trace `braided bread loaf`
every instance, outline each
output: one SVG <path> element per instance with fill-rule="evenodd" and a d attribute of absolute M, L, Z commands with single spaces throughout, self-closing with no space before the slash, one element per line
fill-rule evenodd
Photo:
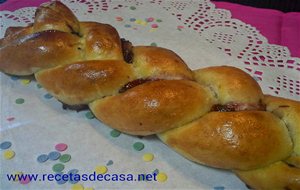
<path fill-rule="evenodd" d="M 36 79 L 46 90 L 63 103 L 64 108 L 80 110 L 89 107 L 96 117 L 104 123 L 113 128 L 128 134 L 137 135 L 148 135 L 157 134 L 162 141 L 187 158 L 195 162 L 213 167 L 226 169 L 234 171 L 246 184 L 255 189 L 300 189 L 300 103 L 292 100 L 264 95 L 259 86 L 253 78 L 241 70 L 233 67 L 225 66 L 204 68 L 192 71 L 177 54 L 170 50 L 158 47 L 142 46 L 134 46 L 128 41 L 120 39 L 118 32 L 110 25 L 93 22 L 79 22 L 73 13 L 61 3 L 56 1 L 39 6 L 36 12 L 34 23 L 26 27 L 11 27 L 7 29 L 4 38 L 0 40 L 0 70 L 5 73 L 22 76 L 34 74 Z"/>

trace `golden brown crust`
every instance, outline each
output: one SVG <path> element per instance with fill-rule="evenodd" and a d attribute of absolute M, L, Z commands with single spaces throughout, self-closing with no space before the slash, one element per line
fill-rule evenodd
<path fill-rule="evenodd" d="M 263 100 L 263 103 L 266 104 L 267 111 L 271 112 L 284 121 L 289 130 L 292 139 L 294 143 L 294 154 L 300 156 L 300 102 L 283 98 L 266 95 Z"/>
<path fill-rule="evenodd" d="M 300 156 L 293 154 L 285 160 L 283 161 L 286 163 L 291 166 L 300 168 Z"/>
<path fill-rule="evenodd" d="M 81 30 L 81 34 L 85 42 L 85 59 L 90 60 L 97 60 L 95 59 L 106 60 L 108 59 L 113 60 L 121 60 L 124 58 L 123 57 L 120 38 L 118 33 L 115 28 L 107 24 L 98 23 L 94 22 L 82 22 L 81 24 L 80 22 Z"/>
<path fill-rule="evenodd" d="M 249 75 L 243 71 L 237 68 L 229 66 L 218 66 L 214 67 L 211 67 L 200 69 L 194 71 L 194 76 L 196 81 L 211 88 L 215 93 L 218 99 L 220 104 L 226 104 L 232 102 L 238 103 L 259 104 L 260 100 L 263 98 L 263 94 L 257 82 Z"/>
<path fill-rule="evenodd" d="M 136 135 L 146 135 L 153 134 L 164 131 L 171 128 L 178 127 L 186 123 L 199 117 L 209 111 L 214 101 L 210 93 L 199 85 L 197 83 L 185 80 L 159 80 L 157 81 L 148 82 L 130 89 L 119 95 L 105 98 L 94 102 L 90 104 L 90 108 L 97 118 L 112 127 L 125 133 Z"/>
<path fill-rule="evenodd" d="M 0 69 L 4 72 L 9 74 L 24 75 L 30 75 L 39 70 L 42 69 L 77 61 L 82 59 L 82 53 L 80 49 L 81 46 L 79 38 L 76 36 L 68 33 L 57 31 L 45 31 L 27 35 L 1 47 L 0 50 Z"/>
<path fill-rule="evenodd" d="M 295 167 L 291 167 L 286 164 L 283 162 L 277 162 L 267 167 L 255 170 L 245 171 L 235 171 L 238 177 L 242 180 L 253 189 L 262 190 L 299 190 L 300 188 L 300 169 Z"/>
<path fill-rule="evenodd" d="M 193 161 L 215 167 L 230 169 L 235 169 L 240 178 L 253 187 L 260 189 L 299 189 L 299 180 L 300 152 L 300 102 L 269 96 L 264 96 L 258 84 L 251 76 L 239 69 L 227 66 L 212 67 L 191 71 L 181 58 L 173 51 L 159 47 L 135 46 L 125 40 L 121 41 L 117 30 L 110 25 L 93 22 L 79 22 L 71 10 L 61 3 L 54 1 L 40 6 L 36 11 L 34 23 L 26 27 L 11 27 L 6 30 L 5 37 L 0 40 L 0 70 L 9 74 L 22 75 L 29 75 L 34 73 L 37 80 L 50 93 L 73 109 L 83 108 L 87 103 L 97 118 L 112 127 L 128 134 L 141 135 L 147 135 L 159 133 L 160 138 L 177 151 Z"/>
<path fill-rule="evenodd" d="M 140 78 L 146 78 L 148 77 L 166 79 L 186 79 L 191 80 L 193 79 L 192 72 L 181 58 L 177 54 L 170 50 L 164 48 L 149 46 L 135 46 L 133 50 L 134 57 L 133 62 L 136 72 Z"/>
<path fill-rule="evenodd" d="M 226 169 L 234 169 L 247 170 L 264 166 L 269 164 L 286 158 L 290 155 L 292 148 L 292 143 L 284 123 L 270 113 L 258 111 L 246 111 L 242 112 L 212 112 L 205 115 L 201 118 L 189 124 L 166 132 L 158 135 L 165 143 L 173 148 L 193 161 L 214 167 Z"/>
<path fill-rule="evenodd" d="M 78 62 L 40 71 L 35 74 L 37 81 L 48 91 L 58 99 L 63 102 L 69 105 L 87 104 L 92 101 L 105 96 L 109 96 L 117 93 L 120 88 L 129 81 L 133 80 L 134 76 L 131 67 L 123 61 L 106 60 L 100 61 L 88 61 Z"/>
<path fill-rule="evenodd" d="M 8 27 L 5 32 L 4 39 L 3 37 L 0 41 L 0 48 L 2 48 L 4 46 L 8 45 L 18 39 L 21 38 L 25 37 L 26 35 L 30 35 L 33 31 L 33 29 L 32 24 L 25 27 Z"/>
<path fill-rule="evenodd" d="M 8 27 L 5 32 L 5 38 L 2 38 L 7 42 L 5 43 L 9 43 L 12 42 L 17 39 L 25 36 L 32 33 L 33 29 L 32 24 L 29 25 L 25 27 Z"/>
<path fill-rule="evenodd" d="M 35 13 L 34 27 L 34 31 L 37 32 L 48 30 L 55 30 L 72 33 L 79 33 L 80 28 L 79 23 L 79 22 L 76 17 L 70 9 L 60 2 L 58 1 L 54 1 L 52 2 L 48 2 L 43 4 L 39 7 L 37 9 Z"/>

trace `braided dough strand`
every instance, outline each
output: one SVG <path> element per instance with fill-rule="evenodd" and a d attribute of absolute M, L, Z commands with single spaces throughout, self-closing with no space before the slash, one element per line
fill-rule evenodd
<path fill-rule="evenodd" d="M 300 189 L 300 102 L 272 96 L 264 95 L 258 83 L 249 75 L 238 68 L 223 66 L 203 68 L 192 71 L 182 59 L 175 52 L 161 47 L 141 46 L 134 46 L 128 41 L 121 39 L 116 29 L 111 25 L 94 22 L 80 22 L 68 7 L 57 1 L 43 4 L 37 9 L 33 23 L 25 27 L 11 27 L 7 29 L 4 38 L 0 40 L 0 70 L 5 73 L 22 76 L 29 75 L 34 75 L 37 81 L 52 95 L 64 104 L 64 108 L 77 109 L 88 107 L 99 120 L 113 128 L 131 135 L 149 135 L 156 134 L 165 144 L 192 161 L 212 167 L 233 170 L 239 178 L 252 188 L 261 189 Z"/>

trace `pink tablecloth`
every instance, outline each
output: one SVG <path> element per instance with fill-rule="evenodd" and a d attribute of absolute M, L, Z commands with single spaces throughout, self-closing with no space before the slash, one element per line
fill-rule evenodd
<path fill-rule="evenodd" d="M 284 13 L 276 10 L 255 8 L 247 6 L 244 6 L 237 4 L 222 2 L 214 2 L 216 5 L 216 7 L 226 9 L 231 11 L 232 17 L 240 20 L 255 27 L 268 39 L 269 43 L 287 46 L 294 57 L 300 57 L 300 13 L 298 12 Z"/>
<path fill-rule="evenodd" d="M 233 18 L 237 18 L 244 22 L 256 27 L 269 41 L 270 43 L 275 44 L 287 46 L 290 50 L 292 56 L 296 57 L 300 57 L 300 13 L 283 13 L 277 10 L 263 9 L 253 8 L 248 6 L 244 6 L 236 4 L 223 2 L 214 2 L 218 8 L 223 8 L 231 11 Z M 42 3 L 49 0 L 37 0 L 33 1 L 21 0 L 6 0 L 5 2 L 0 4 L 0 10 L 8 10 L 12 11 L 22 7 L 29 6 L 37 6 Z"/>

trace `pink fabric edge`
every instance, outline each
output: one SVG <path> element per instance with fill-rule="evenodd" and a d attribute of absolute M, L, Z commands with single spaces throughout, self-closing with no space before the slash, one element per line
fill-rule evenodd
<path fill-rule="evenodd" d="M 23 7 L 37 7 L 41 4 L 45 2 L 49 2 L 51 0 L 7 0 L 7 1 L 1 4 L 0 5 L 0 11 L 14 11 Z"/>
<path fill-rule="evenodd" d="M 257 28 L 263 36 L 265 36 L 271 44 L 283 45 L 288 47 L 291 53 L 291 56 L 300 57 L 300 13 L 293 12 L 289 13 L 283 13 L 279 11 L 275 10 L 267 9 L 255 8 L 232 3 L 222 2 L 216 2 L 212 1 L 216 6 L 218 8 L 226 9 L 231 11 L 232 17 L 240 20 Z M 37 0 L 33 1 L 23 0 L 8 0 L 0 5 L 0 11 L 6 10 L 10 11 L 14 11 L 20 8 L 25 7 L 36 7 L 45 2 L 47 2 L 50 0 Z"/>
<path fill-rule="evenodd" d="M 217 8 L 228 9 L 231 13 L 233 17 L 253 26 L 259 30 L 261 34 L 267 38 L 270 44 L 274 44 L 281 45 L 288 47 L 292 57 L 300 57 L 300 13 L 296 12 L 284 13 L 280 11 L 269 9 L 256 8 L 232 3 L 222 2 L 217 2 L 213 1 Z"/>

